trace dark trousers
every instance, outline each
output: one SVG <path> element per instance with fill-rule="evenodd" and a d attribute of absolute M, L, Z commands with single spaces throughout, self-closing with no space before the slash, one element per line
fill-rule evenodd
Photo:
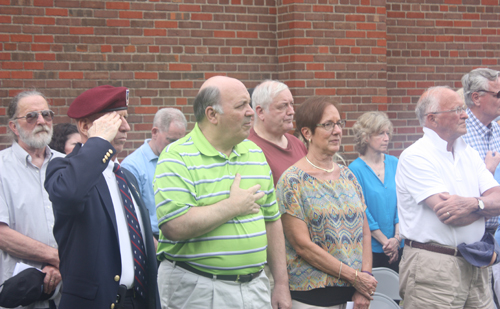
<path fill-rule="evenodd" d="M 372 253 L 373 257 L 372 268 L 380 267 L 384 267 L 389 268 L 399 273 L 399 265 L 401 258 L 402 252 L 402 248 L 401 248 L 397 251 L 399 251 L 399 256 L 397 261 L 395 261 L 391 264 L 389 264 L 389 260 L 390 258 L 384 253 L 376 253 L 374 252 Z"/>

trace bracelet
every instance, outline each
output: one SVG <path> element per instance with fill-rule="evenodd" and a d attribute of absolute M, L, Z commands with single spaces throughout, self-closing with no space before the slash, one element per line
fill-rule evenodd
<path fill-rule="evenodd" d="M 363 271 L 361 272 L 366 273 L 372 276 L 373 278 L 373 274 L 371 272 L 367 271 Z"/>
<path fill-rule="evenodd" d="M 340 262 L 340 267 L 339 271 L 338 280 L 339 281 L 341 276 L 342 264 L 344 263 Z"/>

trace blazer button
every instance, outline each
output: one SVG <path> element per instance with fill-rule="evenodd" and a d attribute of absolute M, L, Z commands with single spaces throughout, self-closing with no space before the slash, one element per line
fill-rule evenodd
<path fill-rule="evenodd" d="M 106 158 L 103 158 L 102 161 L 104 163 L 106 163 Z"/>
<path fill-rule="evenodd" d="M 113 302 L 110 307 L 112 309 L 116 308 L 115 307 L 115 305 Z"/>
<path fill-rule="evenodd" d="M 111 149 L 108 150 L 110 154 L 113 154 L 113 150 Z"/>
<path fill-rule="evenodd" d="M 117 274 L 114 278 L 114 281 L 117 282 L 120 280 L 120 276 L 118 275 Z"/>

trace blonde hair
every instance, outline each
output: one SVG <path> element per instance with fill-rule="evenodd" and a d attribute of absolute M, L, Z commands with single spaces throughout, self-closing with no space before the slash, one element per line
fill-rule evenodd
<path fill-rule="evenodd" d="M 393 126 L 387 115 L 385 113 L 377 111 L 374 111 L 365 113 L 359 117 L 353 127 L 354 134 L 355 150 L 359 152 L 362 156 L 365 154 L 370 136 L 373 134 L 379 133 L 383 128 L 387 127 L 389 131 L 389 138 L 393 137 L 392 136 Z"/>

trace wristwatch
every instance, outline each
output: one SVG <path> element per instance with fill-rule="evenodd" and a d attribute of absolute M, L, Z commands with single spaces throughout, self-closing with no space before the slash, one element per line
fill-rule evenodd
<path fill-rule="evenodd" d="M 476 198 L 478 201 L 478 205 L 477 205 L 478 207 L 477 211 L 484 210 L 484 206 L 485 207 L 484 203 L 480 198 Z"/>

